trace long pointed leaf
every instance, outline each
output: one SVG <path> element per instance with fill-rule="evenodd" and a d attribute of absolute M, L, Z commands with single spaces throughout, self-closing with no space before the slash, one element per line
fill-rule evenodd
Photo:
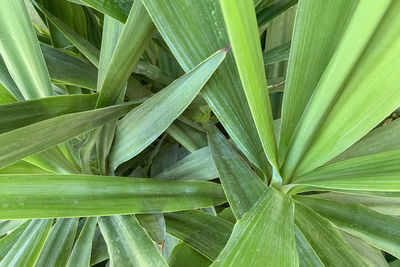
<path fill-rule="evenodd" d="M 179 1 L 148 0 L 143 1 L 158 29 L 174 55 L 185 72 L 189 72 L 212 53 L 229 43 L 225 29 L 221 9 L 218 0 L 203 1 L 189 0 L 183 4 Z M 232 55 L 228 55 L 226 59 L 207 84 L 202 93 L 209 105 L 231 137 L 247 157 L 259 168 L 264 170 L 268 168 L 267 158 L 263 155 L 262 148 L 240 80 L 239 75 L 236 70 L 236 66 Z"/>
<path fill-rule="evenodd" d="M 230 41 L 232 45 L 235 60 L 243 87 L 257 130 L 260 139 L 265 153 L 269 161 L 277 173 L 279 173 L 276 142 L 273 126 L 273 122 L 266 77 L 263 64 L 263 61 L 255 13 L 253 10 L 253 4 L 251 0 L 221 0 L 220 3 Z M 280 183 L 280 178 L 277 177 L 275 182 Z"/>
<path fill-rule="evenodd" d="M 0 175 L 0 219 L 71 217 L 88 216 L 94 216 L 135 213 L 149 213 L 181 210 L 219 205 L 226 201 L 224 194 L 220 186 L 214 183 L 197 181 L 166 181 L 154 179 L 123 177 L 115 177 L 80 175 Z"/>
<path fill-rule="evenodd" d="M 234 264 L 240 266 L 259 266 L 263 265 L 274 266 L 298 266 L 298 258 L 295 241 L 294 232 L 294 209 L 293 204 L 289 197 L 280 192 L 272 186 L 271 186 L 249 212 L 244 215 L 243 218 L 236 223 L 231 236 L 227 244 L 212 266 L 225 266 Z M 254 253 L 245 253 L 250 250 Z"/>
<path fill-rule="evenodd" d="M 22 0 L 14 1 L 3 1 L 0 6 L 0 52 L 4 60 L 11 75 L 25 99 L 39 98 L 53 95 L 53 90 L 51 86 L 50 79 L 43 56 L 40 49 L 35 33 L 24 4 Z"/>
<path fill-rule="evenodd" d="M 221 63 L 225 57 L 227 52 L 226 50 L 220 50 L 206 60 L 191 71 L 152 97 L 144 103 L 125 116 L 119 123 L 116 131 L 116 135 L 110 158 L 111 169 L 115 170 L 117 166 L 131 158 L 139 153 L 157 138 L 161 133 L 165 131 L 168 127 L 184 110 L 191 102 Z M 142 125 L 142 127 L 137 127 L 137 125 Z"/>
<path fill-rule="evenodd" d="M 139 224 L 136 218 L 129 215 L 123 216 L 101 217 L 99 219 L 99 224 L 103 235 L 107 244 L 111 262 L 110 266 L 168 266 L 161 254 L 143 228 Z"/>

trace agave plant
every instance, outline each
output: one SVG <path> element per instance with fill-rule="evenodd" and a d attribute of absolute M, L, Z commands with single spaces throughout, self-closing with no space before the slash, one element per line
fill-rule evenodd
<path fill-rule="evenodd" d="M 396 110 L 400 105 L 400 1 L 393 0 L 171 0 L 61 0 L 0 0 L 0 266 L 350 266 L 400 266 L 400 147 L 397 139 L 400 123 Z"/>

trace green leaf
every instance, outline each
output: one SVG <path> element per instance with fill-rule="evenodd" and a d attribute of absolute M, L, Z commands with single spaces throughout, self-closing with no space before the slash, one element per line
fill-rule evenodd
<path fill-rule="evenodd" d="M 17 228 L 12 231 L 11 233 L 0 239 L 0 262 L 17 241 L 23 233 L 27 227 L 29 225 L 30 221 L 27 221 L 21 225 Z"/>
<path fill-rule="evenodd" d="M 51 79 L 54 83 L 62 83 L 81 87 L 86 88 L 92 90 L 96 90 L 97 78 L 97 69 L 93 66 L 57 49 L 51 47 L 45 44 L 40 43 L 41 49 L 48 68 Z"/>
<path fill-rule="evenodd" d="M 103 261 L 109 258 L 107 245 L 103 237 L 99 227 L 96 227 L 94 238 L 93 240 L 91 253 L 90 266 L 94 265 Z"/>
<path fill-rule="evenodd" d="M 347 232 L 356 236 L 381 249 L 386 251 L 399 258 L 400 256 L 400 218 L 381 214 L 364 207 L 358 204 L 345 204 L 326 200 L 307 197 L 296 196 L 295 199 L 305 205 L 317 212 L 328 219 L 337 226 Z"/>
<path fill-rule="evenodd" d="M 74 137 L 89 131 L 101 125 L 110 120 L 116 119 L 130 111 L 136 103 L 130 102 L 123 104 L 106 108 L 64 115 L 45 120 L 20 128 L 4 133 L 0 135 L 0 167 L 8 165 L 35 153 L 39 152 L 55 145 L 65 142 Z M 63 128 L 63 132 L 58 130 Z M 41 138 L 44 136 L 48 138 Z"/>
<path fill-rule="evenodd" d="M 295 174 L 300 175 L 312 170 L 338 155 L 366 134 L 400 105 L 400 93 L 397 87 L 397 79 L 398 75 L 395 71 L 400 64 L 398 58 L 391 56 L 400 53 L 400 41 L 397 37 L 397 32 L 393 30 L 396 25 L 400 25 L 400 19 L 395 11 L 400 8 L 400 2 L 394 1 L 380 1 L 378 6 L 374 1 L 360 1 L 336 52 L 319 83 L 302 120 L 301 126 L 292 144 L 294 148 L 290 163 L 287 167 L 289 172 L 295 162 L 299 161 Z M 356 114 L 363 114 L 361 121 Z M 312 140 L 311 145 L 303 146 Z M 368 73 L 367 80 L 364 76 Z M 384 88 L 383 92 L 380 88 Z"/>
<path fill-rule="evenodd" d="M 97 100 L 97 94 L 93 94 L 91 95 L 70 95 L 46 97 L 45 98 L 29 100 L 5 105 L 0 105 L 0 133 L 3 133 L 32 124 L 66 114 L 90 110 L 94 108 Z"/>
<path fill-rule="evenodd" d="M 383 255 L 382 251 L 372 246 L 368 243 L 352 235 L 348 234 L 345 232 L 341 231 L 341 233 L 347 241 L 362 258 L 367 264 L 369 266 L 379 267 L 384 266 L 388 266 L 388 265 Z"/>
<path fill-rule="evenodd" d="M 156 244 L 161 245 L 164 243 L 166 236 L 166 230 L 164 218 L 162 214 L 160 213 L 151 213 L 147 214 L 137 214 L 136 217 L 140 224 L 146 231 L 150 237 Z"/>
<path fill-rule="evenodd" d="M 14 97 L 20 101 L 24 100 L 24 98 L 18 88 L 10 74 L 4 61 L 2 57 L 0 57 L 0 84 Z"/>
<path fill-rule="evenodd" d="M 195 151 L 207 146 L 207 139 L 206 135 L 202 132 L 178 120 L 176 120 L 167 128 L 166 132 L 179 143 L 188 150 L 193 153 Z"/>
<path fill-rule="evenodd" d="M 315 252 L 325 267 L 326 266 L 367 266 L 351 246 L 346 241 L 340 233 L 329 220 L 325 219 L 317 213 L 303 205 L 295 201 L 295 222 L 299 232 Z"/>
<path fill-rule="evenodd" d="M 311 266 L 320 267 L 325 266 L 321 261 L 314 250 L 313 249 L 300 231 L 296 225 L 295 226 L 295 234 L 296 244 L 299 260 L 299 266 L 302 267 L 302 266 L 306 267 Z"/>
<path fill-rule="evenodd" d="M 400 182 L 398 178 L 400 170 L 399 166 L 400 160 L 400 150 L 394 150 L 365 156 L 339 162 L 321 167 L 303 176 L 297 177 L 293 179 L 295 184 L 302 184 L 324 188 L 375 191 L 400 191 Z"/>
<path fill-rule="evenodd" d="M 185 267 L 189 266 L 204 267 L 208 267 L 212 262 L 208 259 L 199 253 L 197 252 L 189 246 L 182 242 L 175 246 L 173 250 L 168 258 L 168 265 L 172 267 Z"/>
<path fill-rule="evenodd" d="M 290 50 L 291 42 L 289 41 L 278 46 L 263 53 L 263 55 L 264 65 L 268 65 L 280 62 L 288 59 Z"/>
<path fill-rule="evenodd" d="M 34 266 L 38 258 L 46 239 L 51 227 L 53 220 L 32 220 L 27 227 L 18 240 L 13 246 L 0 263 L 0 267 L 19 266 Z"/>
<path fill-rule="evenodd" d="M 8 104 L 11 103 L 19 101 L 0 83 L 0 105 Z"/>
<path fill-rule="evenodd" d="M 330 163 L 334 163 L 339 161 L 343 161 L 348 159 L 375 154 L 383 152 L 396 150 L 400 150 L 400 142 L 394 142 L 398 137 L 400 129 L 400 120 L 396 120 L 388 124 L 378 128 L 372 131 L 366 135 L 357 142 L 342 153 L 331 161 Z"/>
<path fill-rule="evenodd" d="M 290 54 L 282 111 L 282 122 L 279 141 L 279 154 L 280 164 L 283 163 L 290 141 L 311 96 L 336 49 L 341 39 L 347 23 L 357 1 L 353 0 L 326 1 L 312 0 L 307 1 L 300 1 L 297 11 L 291 46 Z"/>
<path fill-rule="evenodd" d="M 0 174 L 49 174 L 52 172 L 50 172 L 38 167 L 37 166 L 25 161 L 19 161 L 7 166 L 0 169 Z"/>
<path fill-rule="evenodd" d="M 229 42 L 225 29 L 222 14 L 218 0 L 203 1 L 193 0 L 186 1 L 184 5 L 180 1 L 148 0 L 142 0 L 161 34 L 184 71 L 188 72 L 201 62 L 216 50 L 226 46 Z M 262 147 L 252 118 L 234 61 L 233 55 L 228 55 L 201 93 L 230 136 L 243 152 L 258 168 L 266 170 L 268 166 L 267 160 L 262 151 Z"/>
<path fill-rule="evenodd" d="M 211 180 L 219 177 L 212 157 L 211 152 L 209 147 L 205 147 L 195 151 L 184 158 L 180 160 L 173 165 L 165 169 L 160 173 L 156 175 L 156 178 L 159 178 L 175 180 Z"/>
<path fill-rule="evenodd" d="M 8 234 L 6 233 L 10 231 L 11 231 L 18 227 L 25 222 L 23 221 L 25 220 L 6 220 L 4 221 L 0 221 L 0 235 Z"/>
<path fill-rule="evenodd" d="M 225 24 L 232 47 L 237 67 L 243 87 L 257 130 L 265 154 L 277 174 L 279 174 L 278 160 L 277 155 L 276 139 L 274 134 L 272 114 L 267 86 L 267 82 L 263 64 L 263 61 L 255 13 L 253 9 L 253 4 L 251 0 L 221 0 L 220 3 L 225 22 Z M 273 177 L 273 183 L 281 183 L 279 175 Z"/>
<path fill-rule="evenodd" d="M 274 3 L 257 13 L 257 20 L 258 26 L 262 31 L 265 27 L 266 29 L 267 24 L 291 7 L 297 4 L 298 0 L 279 0 L 274 2 Z"/>
<path fill-rule="evenodd" d="M 67 262 L 70 253 L 75 239 L 75 235 L 77 230 L 78 224 L 78 218 L 72 218 L 68 219 L 59 219 L 52 228 L 48 236 L 38 259 L 36 263 L 37 266 L 50 266 L 54 267 L 59 266 L 65 266 Z"/>
<path fill-rule="evenodd" d="M 137 220 L 133 216 L 128 215 L 124 216 L 100 217 L 99 224 L 107 245 L 111 263 L 110 266 L 168 266 L 161 254 L 143 228 L 139 224 Z"/>
<path fill-rule="evenodd" d="M 38 98 L 53 95 L 53 90 L 51 86 L 50 79 L 43 56 L 40 49 L 35 33 L 24 4 L 23 0 L 7 1 L 1 4 L 0 9 L 0 23 L 1 27 L 0 40 L 0 52 L 12 77 L 25 99 Z"/>
<path fill-rule="evenodd" d="M 97 217 L 91 217 L 87 218 L 84 226 L 78 238 L 75 243 L 74 247 L 68 260 L 67 267 L 77 267 L 90 266 L 90 259 L 92 248 L 92 244 L 95 231 L 97 223 Z"/>
<path fill-rule="evenodd" d="M 384 214 L 400 216 L 400 198 L 392 197 L 391 198 L 389 194 L 387 197 L 381 196 L 360 195 L 356 194 L 346 193 L 332 192 L 328 192 L 330 193 L 325 193 L 312 195 L 312 197 L 320 198 L 342 203 L 353 204 L 361 204 L 373 210 Z"/>
<path fill-rule="evenodd" d="M 120 37 L 108 65 L 106 73 L 102 80 L 99 80 L 98 87 L 100 94 L 97 104 L 97 108 L 108 106 L 116 103 L 120 92 L 131 74 L 133 68 L 141 56 L 144 50 L 151 38 L 155 30 L 154 25 L 141 0 L 139 0 L 134 2 L 125 25 L 120 35 Z M 132 40 L 131 36 L 135 36 L 136 37 Z"/>
<path fill-rule="evenodd" d="M 184 110 L 194 98 L 218 67 L 225 57 L 227 52 L 226 50 L 220 50 L 214 54 L 190 72 L 180 78 L 161 91 L 151 97 L 151 98 L 128 114 L 120 121 L 117 127 L 114 143 L 111 151 L 110 162 L 111 169 L 115 170 L 117 166 L 138 154 L 158 137 L 161 133 L 165 131 L 168 127 Z M 143 127 L 136 127 L 140 125 Z"/>
<path fill-rule="evenodd" d="M 226 201 L 224 194 L 220 186 L 214 183 L 198 181 L 167 181 L 143 178 L 94 176 L 86 175 L 0 175 L 0 219 L 44 218 L 63 217 L 96 216 L 135 213 L 149 213 L 181 210 L 219 205 Z"/>
<path fill-rule="evenodd" d="M 220 179 L 231 208 L 236 218 L 239 219 L 255 204 L 267 188 L 267 187 L 254 172 L 249 165 L 221 133 L 213 126 L 209 126 L 207 130 L 208 139 L 211 150 Z"/>
<path fill-rule="evenodd" d="M 215 260 L 220 252 L 226 244 L 233 228 L 233 224 L 223 219 L 200 211 L 196 211 L 177 212 L 164 214 L 168 234 L 169 234 L 181 240 L 199 252 L 210 260 Z"/>
<path fill-rule="evenodd" d="M 298 266 L 298 259 L 295 241 L 294 230 L 294 209 L 291 198 L 271 186 L 268 189 L 248 213 L 247 213 L 236 223 L 230 238 L 227 244 L 212 266 L 225 266 L 233 264 L 239 266 L 259 266 L 263 265 L 272 266 Z M 248 251 L 252 251 L 252 253 L 245 253 Z"/>
<path fill-rule="evenodd" d="M 122 1 L 116 0 L 79 0 L 82 2 L 90 6 L 99 11 L 116 19 L 123 23 L 125 23 L 127 19 L 132 6 L 134 0 L 126 0 Z"/>
<path fill-rule="evenodd" d="M 95 47 L 88 41 L 82 37 L 61 20 L 47 10 L 42 6 L 36 2 L 34 2 L 37 7 L 43 12 L 52 24 L 54 24 L 61 33 L 80 51 L 81 51 L 84 56 L 97 67 L 99 64 L 99 58 L 100 54 L 98 49 Z"/>

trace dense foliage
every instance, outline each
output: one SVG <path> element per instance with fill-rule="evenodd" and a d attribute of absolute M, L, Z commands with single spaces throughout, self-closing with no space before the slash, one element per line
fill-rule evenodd
<path fill-rule="evenodd" d="M 0 267 L 21 266 L 308 266 L 400 266 L 400 120 L 396 120 L 400 101 L 400 1 L 393 0 L 27 0 L 0 1 Z"/>

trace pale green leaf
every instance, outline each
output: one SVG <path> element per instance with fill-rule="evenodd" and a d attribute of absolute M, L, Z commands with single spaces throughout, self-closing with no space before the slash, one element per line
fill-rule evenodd
<path fill-rule="evenodd" d="M 181 210 L 219 205 L 225 202 L 225 197 L 220 185 L 214 183 L 199 181 L 167 181 L 143 178 L 95 176 L 85 175 L 0 175 L 0 219 L 16 219 L 39 218 L 95 216 L 136 213 L 149 213 Z"/>
<path fill-rule="evenodd" d="M 324 218 L 312 210 L 299 203 L 295 202 L 295 222 L 300 234 L 309 244 L 323 264 L 325 266 L 352 266 L 356 267 L 363 266 L 367 266 L 352 247 L 347 242 L 330 221 Z"/>
<path fill-rule="evenodd" d="M 13 266 L 17 267 L 30 266 L 34 266 L 38 258 L 46 239 L 51 227 L 53 220 L 32 220 L 29 224 L 25 230 L 16 242 L 0 263 L 0 267 L 6 267 Z"/>
<path fill-rule="evenodd" d="M 47 171 L 28 162 L 24 161 L 19 161 L 7 166 L 0 169 L 0 174 L 49 174 L 52 172 Z"/>
<path fill-rule="evenodd" d="M 52 24 L 54 24 L 61 33 L 80 51 L 81 51 L 84 56 L 97 67 L 99 64 L 99 50 L 95 47 L 88 41 L 82 37 L 61 20 L 47 10 L 42 6 L 36 2 L 34 2 L 37 7 L 43 12 Z"/>
<path fill-rule="evenodd" d="M 67 262 L 70 253 L 74 242 L 78 224 L 78 218 L 67 218 L 63 219 L 59 219 L 52 228 L 48 236 L 38 259 L 35 266 L 45 266 L 52 267 L 65 266 Z"/>
<path fill-rule="evenodd" d="M 0 262 L 8 252 L 18 240 L 19 238 L 23 233 L 27 227 L 29 225 L 30 221 L 27 221 L 21 225 L 10 233 L 4 237 L 0 239 Z"/>
<path fill-rule="evenodd" d="M 190 72 L 180 78 L 161 91 L 154 95 L 144 103 L 125 116 L 119 123 L 117 127 L 114 143 L 111 152 L 110 161 L 111 169 L 115 170 L 117 166 L 135 156 L 155 140 L 161 133 L 165 131 L 172 122 L 178 117 L 194 98 L 212 75 L 226 56 L 227 50 L 220 50 L 214 54 Z M 136 126 L 141 124 L 141 128 Z"/>
<path fill-rule="evenodd" d="M 91 95 L 69 95 L 48 97 L 30 100 L 4 105 L 0 105 L 0 133 L 6 132 L 48 119 L 71 113 L 80 112 L 94 109 L 97 99 L 96 93 Z"/>
<path fill-rule="evenodd" d="M 168 265 L 172 267 L 185 267 L 189 266 L 204 267 L 208 267 L 212 262 L 208 259 L 184 243 L 182 242 L 177 245 L 176 245 L 168 258 Z"/>
<path fill-rule="evenodd" d="M 130 111 L 136 103 L 130 102 L 123 104 L 106 108 L 69 114 L 56 117 L 42 121 L 4 133 L 0 135 L 0 167 L 2 167 L 24 158 L 30 155 L 44 150 L 55 145 L 65 142 L 74 137 L 89 131 L 101 125 L 110 120 L 116 119 Z M 63 132 L 58 130 L 63 128 Z M 45 136 L 48 138 L 41 138 Z"/>
<path fill-rule="evenodd" d="M 142 0 L 139 0 L 134 2 L 125 25 L 121 33 L 117 44 L 110 60 L 108 66 L 105 76 L 99 81 L 98 86 L 100 93 L 97 104 L 97 108 L 108 106 L 116 103 L 120 93 L 129 77 L 133 68 L 139 59 L 152 36 L 155 30 L 154 24 L 151 19 L 142 3 Z M 134 35 L 134 40 L 130 37 Z"/>
<path fill-rule="evenodd" d="M 211 152 L 209 147 L 205 147 L 195 151 L 184 158 L 180 160 L 173 165 L 164 169 L 161 173 L 158 174 L 154 177 L 159 178 L 177 180 L 211 180 L 219 177 L 212 157 Z"/>
<path fill-rule="evenodd" d="M 53 95 L 53 90 L 51 86 L 50 79 L 43 56 L 40 49 L 38 40 L 35 35 L 34 29 L 28 15 L 24 2 L 20 0 L 14 1 L 3 1 L 0 7 L 0 52 L 12 77 L 25 99 L 38 98 Z"/>
<path fill-rule="evenodd" d="M 75 243 L 74 247 L 68 260 L 66 267 L 86 267 L 90 265 L 90 259 L 93 239 L 97 223 L 97 217 L 91 217 L 86 219 L 85 225 L 81 231 L 79 236 Z"/>
<path fill-rule="evenodd" d="M 281 183 L 281 179 L 279 175 L 276 141 L 274 134 L 272 114 L 263 62 L 262 54 L 255 13 L 253 9 L 253 4 L 251 0 L 221 0 L 220 3 L 228 34 L 232 47 L 239 74 L 243 87 L 259 137 L 263 146 L 263 150 L 278 176 L 274 176 L 272 182 L 277 183 Z"/>
<path fill-rule="evenodd" d="M 239 219 L 256 203 L 266 189 L 268 188 L 254 172 L 249 165 L 221 133 L 217 130 L 215 126 L 209 126 L 207 130 L 208 138 L 211 151 L 223 187 L 231 208 L 236 218 Z"/>
<path fill-rule="evenodd" d="M 196 0 L 187 0 L 184 4 L 180 1 L 147 0 L 142 0 L 161 34 L 184 71 L 188 72 L 215 51 L 229 44 L 220 7 L 219 0 L 200 1 Z M 230 136 L 248 158 L 260 169 L 267 169 L 267 160 L 263 153 L 262 148 L 240 80 L 239 75 L 236 70 L 236 66 L 232 55 L 228 55 L 201 93 Z"/>
<path fill-rule="evenodd" d="M 391 55 L 400 53 L 400 40 L 395 29 L 396 25 L 400 25 L 400 19 L 396 12 L 400 7 L 400 1 L 380 1 L 378 6 L 375 1 L 359 1 L 342 41 L 317 87 L 316 91 L 311 100 L 304 119 L 293 143 L 293 159 L 286 169 L 290 170 L 297 157 L 299 164 L 295 172 L 300 175 L 312 170 L 338 155 L 366 134 L 400 105 L 400 94 L 397 83 L 398 72 L 392 71 L 400 69 L 400 59 Z M 308 148 L 302 153 L 303 145 L 312 139 L 312 141 Z M 355 114 L 363 114 L 362 120 Z"/>
<path fill-rule="evenodd" d="M 299 266 L 298 258 L 295 241 L 294 230 L 294 209 L 292 201 L 289 197 L 271 186 L 262 196 L 249 212 L 247 213 L 236 223 L 230 238 L 227 244 L 212 266 L 228 266 L 232 265 L 243 266 L 259 266 L 263 265 L 272 266 Z M 246 253 L 251 250 L 253 253 Z"/>
<path fill-rule="evenodd" d="M 150 213 L 148 214 L 137 214 L 136 217 L 140 224 L 146 231 L 150 237 L 156 244 L 161 245 L 164 243 L 166 236 L 166 229 L 163 214 L 159 213 Z"/>
<path fill-rule="evenodd" d="M 110 16 L 118 20 L 123 23 L 125 23 L 127 19 L 133 3 L 135 1 L 131 0 L 126 0 L 122 1 L 116 0 L 79 0 L 82 2 L 105 14 Z"/>
<path fill-rule="evenodd" d="M 169 234 L 181 240 L 199 252 L 210 260 L 215 260 L 220 252 L 226 244 L 233 228 L 233 224 L 221 218 L 199 211 L 186 211 L 184 212 L 178 212 L 165 214 L 166 227 Z"/>
<path fill-rule="evenodd" d="M 282 111 L 282 122 L 279 143 L 279 154 L 280 164 L 282 164 L 288 148 L 292 136 L 312 94 L 327 66 L 337 46 L 341 39 L 348 20 L 351 15 L 357 0 L 322 1 L 318 0 L 309 0 L 307 1 L 300 1 L 297 11 L 291 46 Z"/>
<path fill-rule="evenodd" d="M 107 244 L 111 262 L 110 266 L 168 266 L 164 259 L 145 231 L 134 217 L 129 215 L 123 216 L 101 217 L 99 219 L 99 224 L 103 235 Z"/>
<path fill-rule="evenodd" d="M 356 236 L 368 242 L 376 247 L 386 251 L 397 257 L 400 257 L 400 218 L 381 214 L 364 207 L 358 204 L 345 204 L 321 199 L 297 196 L 295 199 L 305 205 L 317 212 L 328 219 L 339 228 Z"/>

